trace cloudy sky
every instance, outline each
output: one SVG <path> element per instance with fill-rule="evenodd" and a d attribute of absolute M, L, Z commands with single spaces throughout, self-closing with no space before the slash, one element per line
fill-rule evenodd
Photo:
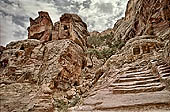
<path fill-rule="evenodd" d="M 88 30 L 91 31 L 95 30 L 98 31 L 102 31 L 108 28 L 112 28 L 117 19 L 121 18 L 124 15 L 127 3 L 128 0 L 0 0 L 0 45 L 5 45 L 11 41 L 25 39 L 27 38 L 27 28 L 29 25 L 29 17 L 36 18 L 38 15 L 38 11 L 45 11 L 49 12 L 51 18 L 53 22 L 53 23 L 58 21 L 60 16 L 64 13 L 75 13 L 79 15 L 87 24 L 88 26 Z"/>

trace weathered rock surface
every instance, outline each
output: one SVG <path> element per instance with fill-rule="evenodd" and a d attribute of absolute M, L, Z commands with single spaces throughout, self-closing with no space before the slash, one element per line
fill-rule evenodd
<path fill-rule="evenodd" d="M 14 83 L 14 82 L 10 84 L 2 84 L 0 85 L 1 91 L 0 90 L 1 98 L 1 104 L 0 108 L 2 112 L 10 112 L 14 111 L 21 112 L 53 112 L 54 108 L 53 102 L 52 95 L 48 94 L 44 94 L 39 87 L 33 84 L 27 83 Z"/>
<path fill-rule="evenodd" d="M 69 14 L 65 13 L 67 14 L 62 15 L 60 19 L 59 35 L 59 39 L 70 39 L 77 43 L 78 44 L 83 48 L 85 49 L 87 46 L 87 36 L 89 36 L 89 34 L 87 30 L 87 26 L 78 15 L 74 14 Z"/>
<path fill-rule="evenodd" d="M 151 55 L 155 55 L 156 57 L 156 53 L 160 51 L 162 49 L 163 45 L 164 44 L 160 41 L 153 39 L 156 38 L 150 35 L 142 35 L 144 36 L 140 36 L 130 39 L 121 50 L 118 54 L 113 55 L 107 60 L 106 65 L 111 64 L 118 65 L 122 65 L 126 63 L 130 63 L 142 58 L 145 59 L 151 56 Z"/>
<path fill-rule="evenodd" d="M 86 24 L 84 23 L 78 15 L 72 14 L 65 14 L 60 18 L 60 22 L 55 23 L 54 26 L 47 12 L 40 11 L 38 17 L 34 20 L 30 18 L 30 26 L 28 29 L 28 39 L 20 41 L 14 42 L 9 43 L 6 47 L 0 47 L 0 66 L 1 74 L 0 72 L 1 104 L 1 110 L 5 112 L 6 111 L 23 111 L 50 112 L 54 111 L 58 104 L 55 104 L 57 99 L 67 97 L 74 101 L 78 95 L 83 93 L 88 90 L 86 83 L 90 83 L 87 81 L 84 82 L 83 76 L 82 78 L 83 70 L 87 66 L 86 57 L 87 59 L 85 52 L 87 47 L 86 44 L 88 33 Z M 70 91 L 75 88 L 74 92 Z M 69 105 L 76 105 L 72 103 Z"/>
<path fill-rule="evenodd" d="M 28 27 L 28 39 L 37 39 L 43 42 L 45 42 L 53 40 L 69 39 L 72 40 L 78 44 L 85 50 L 86 50 L 87 46 L 87 36 L 89 36 L 89 34 L 87 30 L 87 26 L 78 15 L 74 14 L 70 14 L 66 13 L 64 14 L 60 17 L 60 21 L 53 24 L 50 17 L 48 13 L 46 12 L 40 11 L 42 12 L 37 12 L 39 13 L 39 17 L 37 17 L 34 21 L 31 17 L 30 20 L 30 27 Z"/>
<path fill-rule="evenodd" d="M 100 33 L 99 32 L 97 33 L 92 32 L 91 34 L 96 35 L 96 36 L 101 34 L 102 35 L 106 35 L 110 33 L 111 31 L 114 35 L 114 38 L 118 40 L 121 39 L 127 42 L 128 40 L 137 36 L 148 35 L 153 35 L 160 39 L 167 40 L 165 39 L 170 39 L 169 37 L 170 33 L 170 13 L 169 15 L 170 7 L 169 8 L 170 3 L 169 0 L 153 0 L 145 1 L 145 2 L 141 0 L 129 0 L 125 14 L 125 17 L 122 18 L 116 22 L 112 30 L 110 29 L 108 29 Z"/>
<path fill-rule="evenodd" d="M 48 41 L 51 40 L 51 34 L 53 26 L 53 24 L 49 15 L 48 12 L 44 12 L 42 11 L 37 13 L 40 15 L 34 20 L 31 18 L 30 19 L 30 27 L 28 27 L 28 39 L 36 39 L 40 40 L 44 42 L 44 41 Z"/>
<path fill-rule="evenodd" d="M 165 49 L 163 55 L 164 55 L 164 59 L 169 65 L 170 63 L 170 40 L 168 40 L 165 45 Z"/>
<path fill-rule="evenodd" d="M 1 46 L 0 47 L 0 56 L 2 54 L 5 49 L 5 47 Z"/>
<path fill-rule="evenodd" d="M 13 42 L 7 45 L 6 50 L 4 50 L 0 61 L 2 62 L 1 69 L 0 78 L 1 92 L 1 106 L 2 110 L 7 111 L 15 110 L 17 106 L 21 108 L 15 111 L 21 111 L 22 109 L 27 110 L 31 109 L 33 111 L 42 111 L 47 112 L 54 110 L 52 99 L 52 95 L 47 95 L 53 93 L 57 90 L 66 91 L 70 89 L 74 86 L 80 85 L 82 69 L 86 66 L 85 54 L 80 46 L 72 41 L 67 39 L 63 40 L 51 41 L 43 45 L 39 40 L 28 40 Z M 19 100 L 19 102 L 12 107 L 10 105 Z M 28 92 L 26 92 L 24 88 L 28 88 Z M 19 88 L 15 88 L 15 86 L 19 86 Z M 30 108 L 26 106 L 32 105 Z M 42 98 L 46 97 L 46 93 L 48 98 Z M 24 101 L 28 99 L 27 103 Z M 32 88 L 32 86 L 35 87 L 36 88 Z M 4 105 L 9 105 L 9 107 Z M 9 100 L 9 104 L 7 103 Z M 6 92 L 9 91 L 9 95 L 8 92 Z M 18 93 L 15 92 L 18 91 Z"/>
<path fill-rule="evenodd" d="M 130 0 L 128 3 L 126 12 L 125 17 L 118 21 L 115 26 L 117 28 L 112 28 L 115 30 L 114 33 L 116 38 L 121 38 L 126 41 L 136 36 L 147 35 L 154 35 L 158 37 L 158 38 L 167 39 L 170 37 L 164 35 L 169 35 L 170 32 L 169 31 L 170 26 L 169 19 L 169 13 L 168 13 L 170 9 L 169 6 L 170 3 L 169 0 L 155 0 L 145 1 L 145 2 L 141 0 Z M 163 36 L 165 37 L 162 37 Z"/>
<path fill-rule="evenodd" d="M 108 28 L 108 29 L 101 32 L 100 33 L 96 31 L 90 32 L 90 36 L 92 37 L 93 36 L 99 36 L 97 37 L 102 36 L 103 36 L 111 34 L 115 33 L 114 32 L 114 30 L 110 28 Z"/>
<path fill-rule="evenodd" d="M 152 71 L 152 69 L 149 69 L 145 66 L 138 66 L 127 65 L 129 66 L 123 68 L 110 71 L 109 72 L 106 77 L 109 77 L 107 78 L 103 78 L 102 81 L 107 80 L 100 86 L 96 87 L 90 92 L 88 97 L 83 100 L 83 104 L 80 106 L 75 107 L 69 110 L 72 111 L 79 111 L 77 112 L 86 111 L 126 111 L 145 111 L 147 110 L 154 111 L 158 110 L 165 111 L 170 109 L 170 93 L 167 88 L 165 91 L 165 87 L 169 87 L 169 83 L 165 83 L 161 81 L 166 78 L 170 78 L 169 66 L 161 65 L 161 64 L 158 66 L 159 70 L 160 76 Z M 149 62 L 148 65 L 149 67 Z"/>
<path fill-rule="evenodd" d="M 7 45 L 7 48 L 2 55 L 1 62 L 6 63 L 3 61 L 7 60 L 6 65 L 4 64 L 5 69 L 1 72 L 1 76 L 10 78 L 11 81 L 24 82 L 27 80 L 29 82 L 37 83 L 41 84 L 46 83 L 50 83 L 51 81 L 55 81 L 55 82 L 59 87 L 60 85 L 60 81 L 64 83 L 65 85 L 67 81 L 70 84 L 79 83 L 79 78 L 81 74 L 81 71 L 85 65 L 86 64 L 85 55 L 81 47 L 75 43 L 70 40 L 62 40 L 52 41 L 45 44 L 44 45 L 39 42 L 41 41 L 35 40 L 23 40 L 25 41 L 14 42 Z M 2 84 L 4 79 L 5 81 L 5 78 L 1 78 L 1 79 Z M 63 89 L 62 86 L 61 89 Z M 65 80 L 66 82 L 63 81 Z"/>
<path fill-rule="evenodd" d="M 105 35 L 111 34 L 115 40 L 120 40 L 126 43 L 124 47 L 114 55 L 111 56 L 104 64 L 101 68 L 96 71 L 95 76 L 94 82 L 96 83 L 95 87 L 90 91 L 88 97 L 83 99 L 81 104 L 69 110 L 72 111 L 104 111 L 144 111 L 169 111 L 170 103 L 169 80 L 170 76 L 169 65 L 169 45 L 170 23 L 169 14 L 170 8 L 169 6 L 170 2 L 167 0 L 152 0 L 148 1 L 138 0 L 129 0 L 127 7 L 126 13 L 124 18 L 118 20 L 114 27 L 110 32 L 106 30 L 106 33 L 102 33 Z M 97 32 L 92 32 L 91 36 L 99 36 L 102 34 Z"/>
<path fill-rule="evenodd" d="M 61 16 L 59 21 L 53 24 L 47 12 L 39 12 L 39 16 L 34 20 L 30 18 L 30 26 L 28 29 L 28 39 L 16 42 L 12 42 L 5 47 L 0 47 L 0 98 L 1 102 L 0 109 L 5 112 L 12 111 L 23 112 L 21 111 L 42 112 L 65 111 L 68 109 L 75 112 L 88 111 L 143 111 L 170 111 L 170 51 L 170 17 L 170 13 L 169 0 L 152 0 L 148 1 L 142 0 L 129 0 L 126 12 L 125 17 L 117 21 L 113 29 L 106 30 L 100 33 L 95 31 L 90 33 L 90 37 L 87 30 L 87 26 L 78 15 L 65 13 Z M 91 37 L 100 37 L 104 43 L 93 40 L 95 46 L 90 46 L 92 49 L 89 54 L 92 58 L 89 60 L 93 63 L 89 63 L 87 59 L 88 45 L 87 41 Z M 93 50 L 98 56 L 93 56 Z M 102 52 L 94 51 L 97 49 Z M 71 108 L 76 105 L 78 106 Z"/>

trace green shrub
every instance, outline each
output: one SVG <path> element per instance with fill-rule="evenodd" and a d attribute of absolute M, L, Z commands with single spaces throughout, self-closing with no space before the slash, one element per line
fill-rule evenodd
<path fill-rule="evenodd" d="M 93 37 L 89 37 L 87 41 L 87 43 L 95 48 L 100 46 L 102 43 L 102 41 L 98 38 L 100 37 L 94 36 Z"/>
<path fill-rule="evenodd" d="M 87 54 L 90 54 L 91 57 L 95 56 L 99 59 L 103 59 L 105 61 L 113 55 L 114 55 L 116 51 L 114 50 L 116 49 L 110 48 L 105 48 L 101 50 L 96 49 L 92 48 L 90 48 L 89 50 L 88 48 Z"/>
<path fill-rule="evenodd" d="M 93 48 L 89 48 L 87 52 L 87 54 L 90 54 L 90 56 L 93 56 L 91 57 L 95 56 L 99 59 L 103 59 L 106 60 L 116 53 L 119 50 L 125 45 L 125 41 L 124 43 L 121 39 L 116 40 L 114 39 L 112 34 L 107 34 L 109 35 L 99 36 L 93 36 L 88 38 L 88 44 L 91 46 L 93 46 Z M 102 48 L 102 46 L 106 46 L 109 48 L 105 48 L 101 50 L 97 49 L 99 48 Z"/>

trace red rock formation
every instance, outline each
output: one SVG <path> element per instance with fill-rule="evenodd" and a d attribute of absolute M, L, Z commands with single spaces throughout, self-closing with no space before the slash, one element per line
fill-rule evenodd
<path fill-rule="evenodd" d="M 84 51 L 79 45 L 72 41 L 67 39 L 51 41 L 45 44 L 40 41 L 35 39 L 33 40 L 27 39 L 29 40 L 25 40 L 14 42 L 9 43 L 6 48 L 2 54 L 0 58 L 0 83 L 1 93 L 1 97 L 6 99 L 0 103 L 3 105 L 0 105 L 1 110 L 5 112 L 14 110 L 19 111 L 26 111 L 30 110 L 38 112 L 53 112 L 54 110 L 53 100 L 52 97 L 56 97 L 55 95 L 53 96 L 52 93 L 59 94 L 58 91 L 66 91 L 61 94 L 66 96 L 66 92 L 73 88 L 80 86 L 82 83 L 82 71 L 86 64 L 86 56 Z M 15 96 L 16 90 L 19 95 Z M 11 107 L 5 107 L 5 105 L 9 105 Z M 21 87 L 19 91 L 17 86 Z M 14 96 L 16 100 L 13 100 Z M 15 103 L 17 99 L 17 105 Z M 19 106 L 21 108 L 15 108 Z M 27 92 L 27 90 L 32 92 Z M 29 102 L 24 102 L 27 100 Z M 78 94 L 75 94 L 74 97 Z M 5 91 L 11 91 L 10 92 Z"/>
<path fill-rule="evenodd" d="M 87 38 L 89 34 L 87 30 L 87 26 L 77 14 L 65 14 L 61 16 L 60 21 L 53 24 L 47 12 L 39 12 L 39 16 L 34 20 L 30 18 L 30 26 L 28 29 L 28 39 L 9 43 L 6 48 L 0 47 L 0 78 L 1 100 L 0 109 L 5 112 L 10 111 L 16 111 L 47 112 L 58 111 L 54 109 L 64 106 L 63 108 L 74 106 L 80 98 L 80 95 L 86 96 L 88 94 L 82 94 L 88 90 L 93 86 L 91 94 L 83 101 L 83 106 L 73 109 L 73 111 L 104 111 L 129 110 L 136 111 L 155 110 L 158 108 L 162 111 L 169 109 L 170 101 L 169 91 L 165 91 L 165 87 L 170 83 L 164 84 L 162 81 L 169 78 L 169 66 L 163 62 L 169 63 L 170 51 L 169 36 L 170 38 L 170 13 L 169 0 L 130 0 L 127 7 L 126 16 L 118 21 L 115 25 L 113 29 L 109 29 L 101 33 L 95 32 L 91 33 L 92 36 L 104 36 L 110 34 L 109 39 L 112 37 L 116 40 L 122 40 L 126 42 L 125 46 L 119 52 L 108 59 L 100 69 L 100 62 L 95 58 L 96 63 L 94 63 L 95 67 L 87 68 L 86 56 Z"/>
<path fill-rule="evenodd" d="M 169 14 L 170 8 L 170 1 L 168 0 L 151 0 L 147 1 L 139 0 L 131 0 L 128 2 L 127 9 L 125 14 L 125 18 L 123 18 L 116 23 L 114 27 L 115 38 L 121 38 L 126 41 L 136 36 L 147 35 L 154 35 L 158 37 L 159 38 L 163 38 L 162 36 L 167 33 L 170 29 L 170 12 Z"/>
<path fill-rule="evenodd" d="M 0 47 L 0 57 L 1 55 L 5 49 L 5 47 L 1 46 Z"/>
<path fill-rule="evenodd" d="M 42 11 L 37 13 L 40 15 L 34 20 L 31 18 L 30 19 L 30 27 L 28 27 L 28 39 L 37 39 L 41 41 L 47 41 L 51 40 L 50 37 L 51 39 L 51 34 L 53 26 L 53 24 L 49 15 L 48 12 L 44 12 Z"/>
<path fill-rule="evenodd" d="M 86 87 L 86 85 L 82 85 L 84 79 L 82 77 L 82 72 L 86 64 L 86 56 L 85 51 L 87 47 L 86 43 L 88 35 L 87 26 L 81 19 L 78 15 L 74 14 L 65 14 L 60 18 L 60 22 L 56 22 L 53 27 L 52 22 L 47 12 L 40 11 L 38 17 L 34 20 L 30 17 L 30 26 L 28 29 L 28 39 L 20 41 L 9 43 L 6 48 L 0 46 L 0 83 L 0 87 L 2 91 L 2 98 L 6 98 L 5 99 L 0 107 L 2 111 L 27 111 L 46 112 L 50 112 L 54 111 L 54 104 L 55 102 L 53 96 L 59 98 L 59 91 L 62 93 L 60 97 L 67 97 L 66 91 L 67 91 L 69 98 L 76 97 L 77 93 L 82 93 L 80 85 Z M 21 87 L 21 91 L 14 87 L 16 86 Z M 15 91 L 19 92 L 16 94 L 23 94 L 21 95 L 15 96 L 15 92 Z M 15 97 L 16 97 L 17 102 L 19 103 L 15 104 L 16 100 L 11 100 Z M 74 90 L 71 94 L 69 92 L 70 88 Z M 9 89 L 12 93 L 6 93 Z M 27 90 L 32 92 L 27 94 Z M 9 105 L 9 108 L 4 105 Z M 71 95 L 75 92 L 76 94 Z M 2 87 L 7 87 L 7 89 Z M 12 84 L 8 85 L 5 84 Z M 46 42 L 46 44 L 43 43 Z"/>
<path fill-rule="evenodd" d="M 170 66 L 170 40 L 168 40 L 165 44 L 165 49 L 163 54 L 164 56 L 164 61 L 168 63 Z"/>
<path fill-rule="evenodd" d="M 67 13 L 63 15 L 60 18 L 59 36 L 59 39 L 70 39 L 74 41 L 78 44 L 83 48 L 87 47 L 87 36 L 89 36 L 89 34 L 87 30 L 87 26 L 78 15 L 74 14 L 69 14 Z"/>
<path fill-rule="evenodd" d="M 28 29 L 28 39 L 37 39 L 43 41 L 59 40 L 64 39 L 68 39 L 72 40 L 82 47 L 85 50 L 87 47 L 87 36 L 89 36 L 89 34 L 87 30 L 87 26 L 78 15 L 74 14 L 67 14 L 69 13 L 64 14 L 60 17 L 60 21 L 55 23 L 53 27 L 53 25 L 51 20 L 47 12 L 41 12 L 43 11 L 39 12 L 39 17 L 37 17 L 34 21 L 31 17 L 30 20 L 30 26 Z"/>

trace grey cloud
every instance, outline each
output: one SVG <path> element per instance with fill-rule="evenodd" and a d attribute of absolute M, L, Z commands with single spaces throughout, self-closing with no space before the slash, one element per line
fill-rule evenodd
<path fill-rule="evenodd" d="M 104 25 L 107 26 L 109 28 L 110 26 L 111 28 L 113 24 L 114 16 L 113 18 L 109 18 L 107 19 L 107 23 Z"/>
<path fill-rule="evenodd" d="M 86 8 L 90 8 L 90 4 L 93 2 L 90 0 L 85 0 L 87 1 L 83 1 L 83 7 Z"/>
<path fill-rule="evenodd" d="M 28 18 L 30 17 L 21 16 L 9 14 L 2 10 L 0 10 L 0 11 L 3 17 L 4 16 L 12 16 L 12 22 L 14 22 L 16 24 L 22 26 L 20 27 L 25 27 L 26 20 L 28 23 Z"/>
<path fill-rule="evenodd" d="M 71 4 L 72 3 L 67 0 L 53 0 L 56 6 L 70 6 Z"/>
<path fill-rule="evenodd" d="M 54 0 L 55 5 L 57 10 L 58 10 L 59 13 L 66 13 L 64 12 L 73 13 L 78 13 L 80 9 L 80 7 L 82 4 L 78 2 L 65 0 Z"/>
<path fill-rule="evenodd" d="M 20 25 L 22 27 L 26 27 L 25 24 L 27 22 L 28 22 L 29 17 L 21 16 L 12 16 L 12 21 L 18 25 Z"/>
<path fill-rule="evenodd" d="M 99 8 L 99 12 L 106 13 L 113 13 L 113 5 L 110 3 L 99 3 L 101 4 L 97 4 L 95 5 Z"/>
<path fill-rule="evenodd" d="M 116 18 L 120 18 L 123 14 L 125 12 L 121 11 L 116 15 Z"/>
<path fill-rule="evenodd" d="M 1 0 L 0 3 L 3 2 L 7 4 L 13 5 L 11 4 L 15 3 L 9 0 Z"/>
<path fill-rule="evenodd" d="M 78 2 L 72 2 L 71 5 L 72 6 L 71 9 L 72 12 L 78 13 L 82 4 Z"/>
<path fill-rule="evenodd" d="M 35 0 L 41 2 L 50 3 L 54 1 L 55 0 L 42 0 L 44 1 L 40 0 Z M 62 1 L 64 0 L 60 0 Z"/>
<path fill-rule="evenodd" d="M 5 12 L 6 11 L 0 10 L 1 16 L 7 16 L 9 14 Z"/>
<path fill-rule="evenodd" d="M 20 31 L 15 31 L 13 35 L 15 37 L 18 39 L 23 39 L 23 37 L 27 35 L 27 31 L 19 32 Z"/>
<path fill-rule="evenodd" d="M 121 1 L 117 1 L 116 4 L 118 6 L 122 5 L 121 4 Z"/>

